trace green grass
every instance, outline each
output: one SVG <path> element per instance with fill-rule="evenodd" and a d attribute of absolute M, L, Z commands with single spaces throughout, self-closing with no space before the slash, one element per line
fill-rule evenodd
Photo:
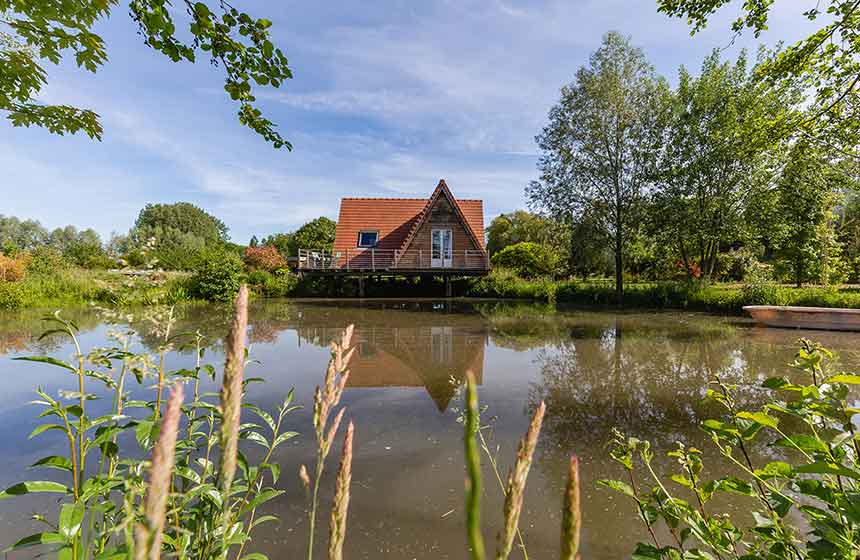
<path fill-rule="evenodd" d="M 168 273 L 146 277 L 130 277 L 116 272 L 96 271 L 74 268 L 68 268 L 49 273 L 28 274 L 23 280 L 16 282 L 0 282 L 0 309 L 17 309 L 38 307 L 79 305 L 91 302 L 110 305 L 150 305 L 158 303 L 174 303 L 189 299 L 187 288 L 188 275 L 180 273 Z"/>
<path fill-rule="evenodd" d="M 860 308 L 860 288 L 850 287 L 819 286 L 799 288 L 774 284 L 743 285 L 714 283 L 708 284 L 693 282 L 649 282 L 645 283 L 628 283 L 625 287 L 623 308 L 680 309 L 740 313 L 744 305 L 787 305 Z M 570 280 L 554 281 L 545 279 L 533 280 L 522 279 L 506 270 L 494 270 L 490 275 L 472 282 L 462 295 L 477 297 L 509 298 L 587 306 L 614 306 L 616 302 L 614 283 L 610 281 L 580 281 Z"/>

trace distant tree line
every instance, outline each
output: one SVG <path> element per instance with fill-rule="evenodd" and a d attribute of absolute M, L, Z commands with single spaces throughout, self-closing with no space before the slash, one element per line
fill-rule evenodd
<path fill-rule="evenodd" d="M 525 189 L 532 213 L 520 211 L 498 217 L 488 228 L 488 248 L 493 254 L 516 242 L 538 243 L 554 253 L 555 276 L 614 276 L 619 300 L 626 279 L 743 280 L 753 273 L 793 284 L 860 282 L 860 207 L 857 158 L 844 126 L 837 134 L 812 134 L 817 107 L 809 97 L 808 83 L 790 75 L 768 80 L 766 72 L 779 52 L 760 51 L 753 64 L 745 51 L 734 61 L 724 61 L 716 51 L 705 59 L 698 76 L 681 67 L 676 88 L 655 72 L 643 53 L 620 34 L 608 33 L 590 60 L 561 91 L 560 101 L 550 109 L 548 123 L 536 139 L 541 155 L 538 165 L 540 176 Z"/>
<path fill-rule="evenodd" d="M 239 260 L 245 259 L 249 269 L 260 268 L 272 271 L 278 268 L 286 268 L 286 259 L 297 254 L 298 248 L 330 249 L 333 243 L 335 223 L 326 217 L 314 219 L 293 232 L 272 234 L 259 242 L 255 236 L 249 244 L 251 248 L 260 247 L 271 247 L 280 261 L 263 252 L 248 253 L 248 248 L 231 242 L 228 229 L 223 221 L 188 201 L 169 204 L 148 204 L 140 212 L 132 228 L 125 234 L 114 234 L 105 242 L 94 229 L 78 230 L 74 225 L 48 230 L 39 221 L 0 215 L 0 253 L 12 257 L 21 253 L 49 252 L 66 264 L 89 268 L 156 268 L 168 270 L 195 270 L 203 260 L 217 260 L 228 255 Z M 261 266 L 252 262 L 257 257 Z"/>

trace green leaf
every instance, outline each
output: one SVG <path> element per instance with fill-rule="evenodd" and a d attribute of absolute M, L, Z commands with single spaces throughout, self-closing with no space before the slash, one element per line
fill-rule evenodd
<path fill-rule="evenodd" d="M 835 463 L 823 461 L 817 461 L 810 464 L 800 466 L 795 468 L 795 472 L 806 474 L 827 474 L 843 476 L 856 479 L 860 479 L 860 473 Z"/>
<path fill-rule="evenodd" d="M 743 411 L 736 414 L 737 418 L 743 418 L 774 429 L 778 428 L 778 420 L 762 412 L 751 412 Z"/>
<path fill-rule="evenodd" d="M 259 493 L 244 506 L 239 512 L 240 516 L 255 509 L 264 503 L 284 493 L 284 491 L 272 489 L 265 489 Z"/>
<path fill-rule="evenodd" d="M 290 439 L 299 435 L 298 432 L 294 432 L 285 432 L 279 435 L 274 441 L 272 445 L 273 448 Z"/>
<path fill-rule="evenodd" d="M 597 484 L 604 487 L 615 491 L 628 496 L 635 499 L 635 495 L 633 489 L 627 484 L 621 481 L 616 480 L 602 479 L 603 480 L 598 480 Z"/>
<path fill-rule="evenodd" d="M 829 377 L 826 381 L 828 383 L 838 383 L 855 385 L 860 384 L 860 375 L 846 374 L 840 374 Z"/>
<path fill-rule="evenodd" d="M 66 369 L 76 374 L 77 374 L 77 370 L 71 365 L 61 360 L 47 356 L 32 356 L 28 357 L 19 357 L 13 358 L 13 360 L 22 361 L 27 361 L 45 363 Z"/>
<path fill-rule="evenodd" d="M 55 456 L 48 456 L 40 459 L 31 465 L 31 468 L 41 467 L 52 468 L 72 472 L 73 466 L 70 460 L 66 457 L 53 455 Z"/>
<path fill-rule="evenodd" d="M 79 502 L 74 504 L 63 504 L 59 515 L 58 528 L 60 534 L 64 536 L 66 540 L 70 540 L 77 535 L 80 531 L 85 512 L 83 503 Z"/>
<path fill-rule="evenodd" d="M 53 532 L 41 532 L 23 538 L 18 541 L 3 551 L 7 552 L 42 544 L 61 544 L 65 542 L 64 538 L 60 534 Z"/>
<path fill-rule="evenodd" d="M 71 489 L 60 483 L 49 481 L 26 481 L 10 486 L 0 493 L 0 500 L 9 498 L 15 496 L 23 495 L 33 493 L 58 493 L 67 494 L 71 493 Z"/>
<path fill-rule="evenodd" d="M 752 485 L 746 481 L 736 477 L 729 476 L 714 481 L 715 485 L 714 490 L 718 490 L 750 496 L 754 496 L 755 494 Z"/>
<path fill-rule="evenodd" d="M 36 436 L 47 431 L 52 430 L 59 430 L 64 431 L 65 429 L 62 425 L 56 424 L 46 423 L 48 424 L 43 424 L 37 427 L 29 434 L 28 439 L 31 439 Z"/>
<path fill-rule="evenodd" d="M 776 440 L 773 445 L 787 448 L 798 449 L 811 453 L 821 453 L 826 454 L 829 450 L 826 444 L 813 436 L 802 434 L 798 434 Z"/>

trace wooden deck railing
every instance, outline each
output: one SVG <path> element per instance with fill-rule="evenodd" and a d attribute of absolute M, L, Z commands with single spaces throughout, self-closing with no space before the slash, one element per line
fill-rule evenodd
<path fill-rule="evenodd" d="M 402 254 L 399 250 L 370 248 L 358 248 L 335 252 L 299 249 L 298 264 L 299 270 L 318 271 L 346 271 L 367 272 L 399 270 L 463 270 L 476 271 L 489 269 L 488 259 L 482 251 L 472 250 L 452 251 L 448 260 L 432 259 L 430 251 L 412 250 Z"/>

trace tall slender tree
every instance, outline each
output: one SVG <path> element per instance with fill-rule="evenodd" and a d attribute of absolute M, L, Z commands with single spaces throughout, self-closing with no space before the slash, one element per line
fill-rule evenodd
<path fill-rule="evenodd" d="M 527 195 L 532 205 L 562 219 L 570 219 L 589 214 L 612 241 L 615 260 L 616 297 L 620 304 L 623 299 L 624 249 L 629 230 L 639 227 L 637 221 L 641 205 L 651 192 L 656 176 L 656 168 L 663 145 L 670 98 L 669 89 L 664 80 L 658 77 L 641 50 L 632 46 L 629 39 L 616 32 L 611 32 L 604 36 L 601 47 L 591 55 L 589 66 L 579 69 L 573 82 L 562 89 L 560 102 L 550 110 L 548 123 L 536 140 L 542 153 L 539 163 L 540 179 L 527 186 Z"/>
<path fill-rule="evenodd" d="M 707 280 L 715 273 L 719 254 L 730 241 L 738 239 L 743 225 L 743 211 L 756 188 L 762 185 L 760 170 L 766 169 L 781 140 L 770 133 L 769 124 L 791 112 L 800 100 L 800 94 L 790 82 L 775 86 L 756 80 L 749 68 L 746 52 L 742 52 L 735 63 L 721 61 L 717 50 L 705 59 L 698 77 L 681 68 L 678 87 L 673 97 L 673 114 L 661 168 L 662 180 L 655 201 L 659 235 L 665 245 L 674 248 L 689 275 L 694 270 Z"/>

